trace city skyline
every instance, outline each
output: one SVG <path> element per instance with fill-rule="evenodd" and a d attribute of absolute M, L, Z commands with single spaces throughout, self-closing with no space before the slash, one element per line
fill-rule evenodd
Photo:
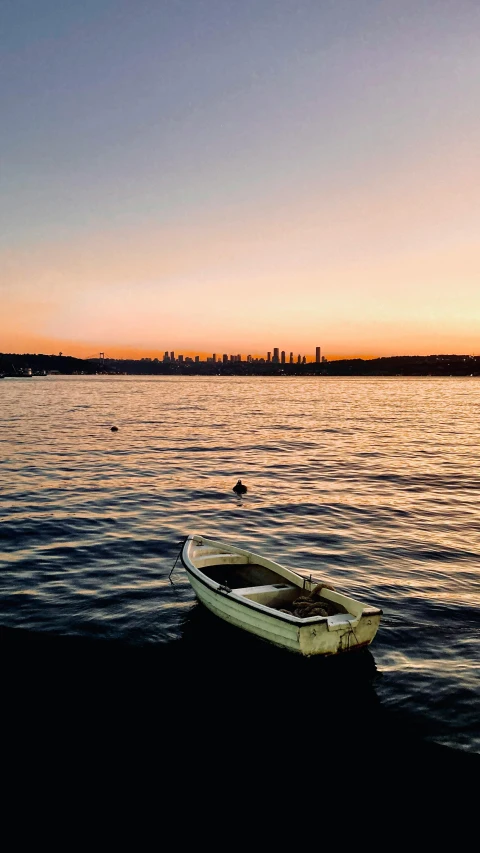
<path fill-rule="evenodd" d="M 329 358 L 475 351 L 480 327 L 480 297 L 478 120 L 472 105 L 480 99 L 480 6 L 472 0 L 418 0 L 313 2 L 212 0 L 212 4 L 87 1 L 81 4 L 26 0 L 25 4 L 8 3 L 2 15 L 0 101 L 2 112 L 2 202 L 0 208 L 0 351 L 68 351 L 80 357 L 106 349 L 114 356 L 160 355 L 156 341 L 185 354 L 216 352 L 262 353 L 265 340 L 284 341 L 284 352 L 314 352 L 318 337 Z"/>
<path fill-rule="evenodd" d="M 322 363 L 327 361 L 326 357 L 321 355 L 321 347 L 317 345 L 314 357 L 308 354 L 290 352 L 287 359 L 287 352 L 274 347 L 273 351 L 268 351 L 264 354 L 257 354 L 225 353 L 220 354 L 214 353 L 210 355 L 197 353 L 191 355 L 187 353 L 177 353 L 173 351 L 165 350 L 162 357 L 154 356 L 146 356 L 140 357 L 139 361 L 169 364 L 197 363 L 230 364 L 241 363 L 281 365 L 291 364 Z M 90 356 L 91 360 L 111 361 L 120 360 L 101 351 L 98 355 Z"/>

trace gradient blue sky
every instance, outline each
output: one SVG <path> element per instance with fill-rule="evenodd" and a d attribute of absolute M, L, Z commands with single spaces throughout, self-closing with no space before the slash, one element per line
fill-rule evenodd
<path fill-rule="evenodd" d="M 72 354 L 175 351 L 260 352 L 276 347 L 311 353 L 318 342 L 329 355 L 480 351 L 480 230 L 479 106 L 480 102 L 480 2 L 440 0 L 242 0 L 156 0 L 4 0 L 0 5 L 1 64 L 0 71 L 0 290 L 0 350 L 68 351 Z"/>

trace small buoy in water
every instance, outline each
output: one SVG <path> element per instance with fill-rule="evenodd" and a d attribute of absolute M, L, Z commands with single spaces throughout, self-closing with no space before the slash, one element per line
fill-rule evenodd
<path fill-rule="evenodd" d="M 118 427 L 114 426 L 112 426 L 111 429 L 112 432 L 116 432 L 118 431 Z"/>
<path fill-rule="evenodd" d="M 243 485 L 241 480 L 238 480 L 238 481 L 234 487 L 233 486 L 233 491 L 238 495 L 244 494 L 247 492 L 247 488 L 244 484 Z"/>

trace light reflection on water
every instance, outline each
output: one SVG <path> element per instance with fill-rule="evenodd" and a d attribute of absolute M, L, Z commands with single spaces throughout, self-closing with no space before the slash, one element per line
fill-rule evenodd
<path fill-rule="evenodd" d="M 385 707 L 401 707 L 434 723 L 436 740 L 471 749 L 480 748 L 476 719 L 479 686 L 480 426 L 480 382 L 474 379 L 200 378 L 98 377 L 3 380 L 0 384 L 0 420 L 2 553 L 1 621 L 4 625 L 113 638 L 139 643 L 175 642 L 183 633 L 185 616 L 196 606 L 191 590 L 180 572 L 173 587 L 167 578 L 181 538 L 191 530 L 226 538 L 290 565 L 328 578 L 344 590 L 383 608 L 385 617 L 372 649 L 379 675 L 374 687 Z M 248 495 L 239 500 L 231 490 L 238 477 L 248 484 Z"/>

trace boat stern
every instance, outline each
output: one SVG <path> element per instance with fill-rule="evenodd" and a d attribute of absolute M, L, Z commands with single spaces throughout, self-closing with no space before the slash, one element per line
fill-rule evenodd
<path fill-rule="evenodd" d="M 377 632 L 382 614 L 380 608 L 366 607 L 359 615 L 355 616 L 350 613 L 342 613 L 327 617 L 321 621 L 305 620 L 299 632 L 299 640 L 300 652 L 306 656 L 322 654 L 329 655 L 355 650 L 369 645 L 373 640 Z"/>

